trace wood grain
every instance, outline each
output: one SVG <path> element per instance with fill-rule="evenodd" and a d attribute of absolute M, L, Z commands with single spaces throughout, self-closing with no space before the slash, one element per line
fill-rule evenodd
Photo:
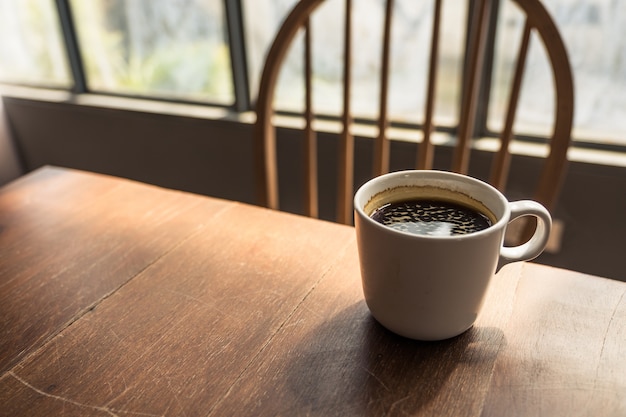
<path fill-rule="evenodd" d="M 502 328 L 508 323 L 518 275 L 514 272 L 497 278 L 488 301 L 493 308 L 486 311 L 474 328 L 459 337 L 438 343 L 413 341 L 397 336 L 386 330 L 371 317 L 362 298 L 358 270 L 358 261 L 355 251 L 347 251 L 337 266 L 322 281 L 259 357 L 257 363 L 250 367 L 213 415 L 269 416 L 274 415 L 432 415 L 443 416 L 479 415 L 486 392 L 490 384 L 494 364 L 506 341 Z"/>
<path fill-rule="evenodd" d="M 206 415 L 239 376 L 335 260 L 329 252 L 340 252 L 353 238 L 351 228 L 341 229 L 341 233 L 322 233 L 320 239 L 310 239 L 312 227 L 319 231 L 334 225 L 303 222 L 298 217 L 284 218 L 282 214 L 268 210 L 250 211 L 245 207 L 234 204 L 216 215 L 202 230 L 163 256 L 44 347 L 5 376 L 0 390 L 17 405 L 27 402 L 35 390 L 37 399 L 29 409 L 29 413 L 59 413 L 73 409 L 76 413 L 107 412 L 114 414 L 146 413 L 150 415 Z M 11 415 L 19 415 L 19 409 L 14 409 Z M 8 399 L 0 394 L 0 403 Z M 201 213 L 193 219 L 203 218 Z"/>
<path fill-rule="evenodd" d="M 507 346 L 499 356 L 486 403 L 485 415 L 592 415 L 615 416 L 626 415 L 626 323 L 626 287 L 615 282 L 562 270 L 525 263 L 524 279 L 520 281 L 511 324 L 507 330 Z"/>
<path fill-rule="evenodd" d="M 154 188 L 130 182 L 116 182 L 104 177 L 80 173 L 69 175 L 57 169 L 45 169 L 25 178 L 3 189 L 0 193 L 0 332 L 0 373 L 5 371 L 98 303 L 102 298 L 114 291 L 174 247 L 198 231 L 202 224 L 228 204 L 217 200 L 200 200 L 187 194 L 170 191 L 154 192 Z M 199 209 L 207 215 L 203 220 L 190 216 Z"/>
<path fill-rule="evenodd" d="M 1 329 L 0 416 L 288 416 L 297 415 L 330 416 L 408 415 L 419 416 L 626 416 L 626 283 L 529 263 L 508 264 L 492 280 L 484 308 L 472 330 L 443 342 L 416 342 L 385 331 L 370 315 L 362 297 L 354 229 L 345 226 L 216 199 L 176 192 L 104 176 L 47 167 L 0 190 L 0 305 Z"/>

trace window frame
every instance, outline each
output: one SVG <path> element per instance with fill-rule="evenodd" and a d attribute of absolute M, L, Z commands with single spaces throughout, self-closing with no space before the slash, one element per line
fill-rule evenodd
<path fill-rule="evenodd" d="M 223 0 L 225 37 L 229 48 L 231 77 L 234 96 L 232 104 L 216 103 L 205 101 L 190 100 L 128 94 L 111 92 L 91 91 L 88 86 L 84 63 L 69 0 L 54 0 L 62 34 L 63 46 L 66 52 L 71 79 L 70 92 L 74 94 L 93 94 L 177 103 L 202 105 L 223 108 L 238 114 L 254 111 L 255 93 L 250 91 L 250 79 L 245 38 L 244 13 L 242 0 Z M 491 14 L 486 49 L 486 58 L 482 71 L 482 84 L 477 107 L 477 117 L 472 134 L 473 138 L 488 138 L 497 137 L 499 133 L 489 129 L 487 120 L 490 101 L 490 84 L 493 73 L 496 36 L 496 24 L 501 0 L 494 0 L 495 5 Z M 616 152 L 626 152 L 626 145 L 602 142 L 577 137 L 571 144 L 577 148 Z M 541 144 L 548 144 L 548 138 L 515 133 L 515 139 L 525 142 Z M 457 131 L 458 126 L 437 126 L 436 131 L 452 134 Z M 471 24 L 471 15 L 477 4 L 477 0 L 470 0 L 467 19 Z M 419 124 L 393 123 L 395 127 L 421 128 Z M 356 123 L 374 124 L 376 120 L 358 119 Z M 300 116 L 299 112 L 280 112 L 286 115 Z M 325 119 L 339 119 L 335 117 L 321 115 Z M 467 84 L 463 79 L 461 89 Z M 462 92 L 458 100 L 462 100 Z"/>

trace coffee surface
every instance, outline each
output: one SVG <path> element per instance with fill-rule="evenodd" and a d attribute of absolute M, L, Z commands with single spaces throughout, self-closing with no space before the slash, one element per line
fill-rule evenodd
<path fill-rule="evenodd" d="M 384 225 L 394 229 L 419 235 L 440 236 L 449 236 L 462 235 L 483 230 L 492 225 L 491 220 L 485 215 L 473 209 L 460 204 L 444 201 L 434 200 L 415 199 L 391 203 L 382 206 L 372 213 L 371 218 Z"/>

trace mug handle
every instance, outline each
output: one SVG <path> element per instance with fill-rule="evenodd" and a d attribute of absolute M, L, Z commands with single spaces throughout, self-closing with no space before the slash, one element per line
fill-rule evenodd
<path fill-rule="evenodd" d="M 501 247 L 499 261 L 496 271 L 499 271 L 506 264 L 518 261 L 531 260 L 537 257 L 544 249 L 548 241 L 552 225 L 552 220 L 549 212 L 544 206 L 537 202 L 529 200 L 523 200 L 509 203 L 510 215 L 509 223 L 518 218 L 524 216 L 535 216 L 537 219 L 537 226 L 530 240 L 521 245 L 512 247 Z"/>

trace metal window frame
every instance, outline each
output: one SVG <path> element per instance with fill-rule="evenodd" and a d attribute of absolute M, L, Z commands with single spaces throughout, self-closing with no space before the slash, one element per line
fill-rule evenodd
<path fill-rule="evenodd" d="M 251 105 L 249 81 L 249 76 L 247 60 L 247 55 L 244 32 L 243 15 L 241 0 L 224 0 L 224 6 L 227 30 L 228 34 L 227 39 L 229 45 L 232 79 L 235 99 L 233 107 L 235 111 L 240 112 L 251 110 Z"/>
<path fill-rule="evenodd" d="M 71 71 L 73 82 L 73 87 L 71 91 L 78 94 L 88 92 L 83 60 L 78 43 L 74 22 L 69 3 L 69 0 L 55 0 L 55 3 L 58 15 L 63 38 L 66 52 Z"/>

